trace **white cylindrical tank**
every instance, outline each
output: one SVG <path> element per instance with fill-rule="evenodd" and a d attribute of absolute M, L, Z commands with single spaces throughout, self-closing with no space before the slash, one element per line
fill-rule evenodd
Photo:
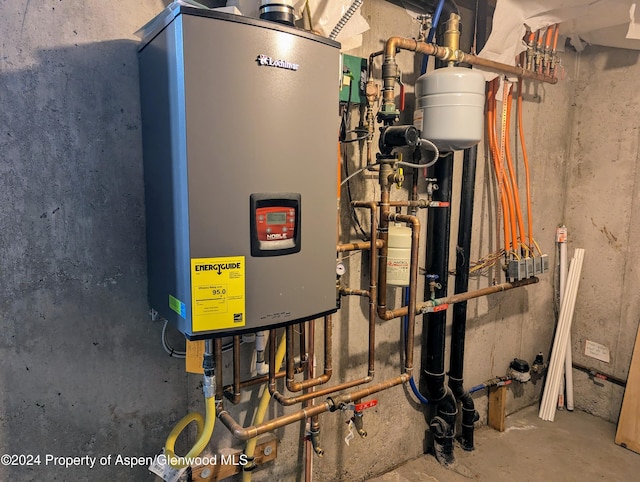
<path fill-rule="evenodd" d="M 466 149 L 475 145 L 483 138 L 484 126 L 485 80 L 482 73 L 471 69 L 459 67 L 447 67 L 432 71 L 419 77 L 416 82 L 416 110 L 414 114 L 414 124 L 421 132 L 421 137 L 430 140 L 442 151 L 450 151 Z"/>
<path fill-rule="evenodd" d="M 388 285 L 405 286 L 409 286 L 410 282 L 410 267 L 411 247 L 412 231 L 409 227 L 398 224 L 389 225 L 388 236 L 387 278 Z"/>

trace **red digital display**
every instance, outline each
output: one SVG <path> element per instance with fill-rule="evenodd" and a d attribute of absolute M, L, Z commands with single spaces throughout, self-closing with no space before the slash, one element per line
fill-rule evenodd
<path fill-rule="evenodd" d="M 293 207 L 281 206 L 257 207 L 255 215 L 258 239 L 263 242 L 289 240 L 294 238 L 296 223 L 296 212 Z"/>

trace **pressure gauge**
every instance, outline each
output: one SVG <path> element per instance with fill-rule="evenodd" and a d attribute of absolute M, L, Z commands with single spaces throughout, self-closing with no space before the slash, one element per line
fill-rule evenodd
<path fill-rule="evenodd" d="M 336 267 L 336 272 L 338 276 L 341 276 L 345 274 L 346 273 L 346 269 L 345 265 L 341 262 L 339 262 Z"/>

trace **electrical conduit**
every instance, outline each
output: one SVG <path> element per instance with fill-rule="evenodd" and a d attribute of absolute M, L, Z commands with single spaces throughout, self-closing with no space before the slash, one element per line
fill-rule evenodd
<path fill-rule="evenodd" d="M 354 1 L 349 8 L 334 27 L 329 36 L 330 40 L 335 40 L 342 29 L 355 13 L 362 4 L 364 0 L 354 0 Z"/>

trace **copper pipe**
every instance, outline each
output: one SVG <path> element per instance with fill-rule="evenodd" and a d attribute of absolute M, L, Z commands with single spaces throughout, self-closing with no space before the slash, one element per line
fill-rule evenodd
<path fill-rule="evenodd" d="M 408 307 L 407 333 L 405 343 L 406 349 L 405 368 L 404 372 L 411 376 L 413 368 L 413 345 L 415 326 L 416 307 L 417 299 L 418 265 L 420 227 L 421 227 L 419 219 L 415 216 L 398 214 L 389 214 L 389 221 L 398 221 L 411 224 L 412 234 L 410 262 L 409 296 Z"/>
<path fill-rule="evenodd" d="M 293 379 L 291 372 L 291 364 L 288 357 L 287 362 L 287 387 L 289 391 L 295 392 L 326 383 L 331 378 L 332 372 L 332 321 L 331 316 L 325 316 L 325 335 L 324 372 L 321 376 L 297 382 Z M 367 376 L 366 378 L 340 384 L 335 386 L 293 397 L 286 397 L 275 389 L 275 380 L 269 382 L 269 390 L 274 399 L 283 406 L 289 406 L 342 390 L 370 381 Z M 287 331 L 286 344 L 287 342 L 287 352 L 292 349 L 291 336 L 289 331 Z M 270 348 L 270 366 L 272 357 L 272 351 Z M 273 359 L 275 364 L 275 353 L 273 353 Z"/>
<path fill-rule="evenodd" d="M 381 188 L 382 186 L 380 206 L 380 220 L 379 233 L 384 242 L 383 246 L 379 251 L 378 261 L 379 265 L 378 272 L 378 278 L 377 309 L 378 313 L 384 312 L 386 309 L 387 273 L 388 241 L 388 215 L 390 212 L 390 196 L 389 185 L 387 179 L 387 173 L 382 171 L 390 171 L 391 167 L 387 164 L 383 164 L 380 170 Z"/>
<path fill-rule="evenodd" d="M 299 350 L 300 362 L 298 368 L 295 373 L 301 373 L 305 371 L 307 366 L 308 359 L 308 355 L 306 349 L 306 322 L 298 325 L 300 330 L 299 337 Z"/>
<path fill-rule="evenodd" d="M 357 242 L 341 244 L 337 245 L 337 252 L 346 252 L 360 250 L 371 250 L 371 243 L 366 241 L 362 242 Z M 383 241 L 378 239 L 376 243 L 376 248 L 381 248 L 383 245 Z"/>
<path fill-rule="evenodd" d="M 286 383 L 287 389 L 291 392 L 298 392 L 315 386 L 324 384 L 328 382 L 332 375 L 332 330 L 333 326 L 332 317 L 329 315 L 324 317 L 324 373 L 317 377 L 311 379 L 307 379 L 300 382 L 296 382 L 293 376 L 293 361 L 289 353 L 293 351 L 292 331 L 291 326 L 287 327 L 286 335 L 287 353 L 287 378 Z M 275 389 L 272 394 L 277 400 Z"/>
<path fill-rule="evenodd" d="M 420 238 L 420 222 L 418 218 L 414 216 L 409 216 L 401 214 L 389 214 L 387 216 L 387 220 L 397 220 L 403 222 L 411 223 L 411 253 L 410 268 L 411 272 L 409 282 L 409 297 L 410 299 L 413 291 L 414 303 L 418 287 L 418 261 Z M 386 310 L 386 297 L 378 294 L 378 316 L 382 319 L 386 321 L 392 320 L 401 316 L 406 316 L 409 311 L 406 306 L 395 310 Z M 386 275 L 383 284 L 380 280 L 380 292 L 384 291 L 386 296 Z M 404 315 L 397 315 L 398 310 L 404 310 Z M 415 281 L 412 281 L 414 277 L 414 269 L 415 271 Z M 384 305 L 379 302 L 382 298 Z"/>
<path fill-rule="evenodd" d="M 269 381 L 269 375 L 263 375 L 244 380 L 240 382 L 240 388 L 242 389 L 261 384 L 265 383 Z M 275 376 L 276 379 L 284 378 L 286 376 L 286 372 L 287 371 L 283 370 L 276 373 Z M 233 385 L 226 385 L 223 389 L 227 392 L 232 393 Z"/>
<path fill-rule="evenodd" d="M 412 212 L 416 208 L 442 207 L 444 207 L 443 202 L 435 201 L 430 201 L 426 199 L 416 199 L 414 200 L 404 201 L 400 200 L 396 201 L 390 201 L 389 204 L 392 207 L 408 207 L 412 208 Z"/>
<path fill-rule="evenodd" d="M 341 296 L 359 296 L 371 298 L 371 294 L 370 291 L 357 289 L 345 288 L 341 288 L 339 291 Z"/>
<path fill-rule="evenodd" d="M 276 330 L 272 328 L 269 332 L 269 357 L 268 388 L 270 393 L 273 393 L 275 390 L 275 374 L 276 366 L 275 368 L 276 348 Z"/>
<path fill-rule="evenodd" d="M 473 291 L 461 293 L 446 297 L 418 304 L 416 308 L 420 314 L 424 308 L 434 307 L 445 304 L 453 304 L 499 292 L 506 291 L 512 289 L 537 283 L 540 281 L 537 277 L 532 277 L 521 281 L 507 282 Z"/>
<path fill-rule="evenodd" d="M 218 417 L 225 426 L 230 430 L 234 437 L 243 440 L 247 440 L 263 433 L 275 430 L 289 424 L 308 418 L 316 417 L 320 414 L 332 410 L 339 409 L 343 405 L 407 382 L 411 378 L 407 372 L 399 376 L 361 389 L 354 392 L 341 395 L 332 399 L 328 399 L 320 404 L 311 406 L 258 425 L 244 428 L 220 405 L 218 413 Z M 493 293 L 531 284 L 538 282 L 538 278 L 530 278 L 522 281 L 498 285 L 471 292 L 463 293 L 432 301 L 427 303 L 435 304 L 454 303 L 471 299 Z M 270 342 L 270 386 L 272 382 L 271 368 L 275 363 L 275 344 Z M 339 390 L 343 384 L 331 387 L 324 390 Z M 271 330 L 270 337 L 275 336 L 275 330 Z M 319 396 L 323 393 L 318 391 L 313 394 Z M 424 303 L 415 308 L 421 310 Z M 406 315 L 407 306 L 404 313 L 398 316 Z M 412 339 L 408 342 L 413 346 Z"/>
<path fill-rule="evenodd" d="M 251 426 L 244 428 L 237 422 L 233 418 L 229 412 L 223 409 L 218 413 L 218 417 L 223 424 L 229 429 L 233 436 L 241 440 L 247 440 L 258 436 L 261 434 L 275 430 L 289 424 L 326 412 L 330 410 L 330 403 L 326 401 L 324 403 L 304 408 L 300 410 L 263 423 L 256 426 Z"/>
<path fill-rule="evenodd" d="M 378 392 L 389 389 L 395 386 L 408 382 L 411 377 L 408 373 L 404 373 L 394 378 L 389 379 L 374 385 L 363 388 L 357 391 L 345 394 L 332 399 L 332 401 L 336 408 L 340 408 L 340 405 L 351 403 Z"/>
<path fill-rule="evenodd" d="M 416 314 L 422 314 L 428 309 L 443 305 L 449 305 L 499 292 L 521 287 L 537 283 L 540 280 L 536 277 L 532 277 L 524 280 L 504 283 L 484 288 L 478 290 L 461 293 L 454 295 L 423 302 L 416 305 Z M 389 320 L 405 316 L 408 316 L 408 307 L 404 306 L 397 309 L 385 312 Z"/>
<path fill-rule="evenodd" d="M 287 375 L 286 381 L 288 386 L 290 381 L 294 383 L 294 353 L 293 330 L 293 325 L 288 325 L 285 329 L 285 341 L 286 345 L 285 360 Z"/>
<path fill-rule="evenodd" d="M 377 245 L 377 236 L 378 232 L 377 215 L 378 205 L 374 202 L 362 202 L 352 202 L 353 207 L 368 208 L 370 212 L 371 236 L 370 243 L 371 257 L 370 255 L 369 288 L 369 310 L 368 321 L 369 325 L 368 368 L 368 375 L 372 380 L 375 375 L 375 333 L 376 311 L 376 301 L 378 290 L 376 283 L 379 267 L 379 263 Z M 386 246 L 386 242 L 384 242 L 382 247 Z"/>
<path fill-rule="evenodd" d="M 407 382 L 411 377 L 406 373 L 399 376 L 359 390 L 355 392 L 342 395 L 333 399 L 328 399 L 318 405 L 314 405 L 255 426 L 243 427 L 237 422 L 233 418 L 230 413 L 223 408 L 218 412 L 218 417 L 223 424 L 229 429 L 233 436 L 241 440 L 247 440 L 258 436 L 264 433 L 275 430 L 289 424 L 312 417 L 314 417 L 322 413 L 339 409 L 342 404 L 348 403 Z"/>
<path fill-rule="evenodd" d="M 558 79 L 553 77 L 528 70 L 522 67 L 513 66 L 489 60 L 470 54 L 459 51 L 457 54 L 458 62 L 484 67 L 490 70 L 508 74 L 512 74 L 520 78 L 539 81 L 552 84 L 557 84 Z"/>
<path fill-rule="evenodd" d="M 478 57 L 461 51 L 422 42 L 413 39 L 400 37 L 391 37 L 386 42 L 384 51 L 385 57 L 382 69 L 383 87 L 383 111 L 395 111 L 395 84 L 398 73 L 397 65 L 395 59 L 397 50 L 405 50 L 433 56 L 445 61 L 451 62 L 466 63 L 483 67 L 495 72 L 510 74 L 526 79 L 535 80 L 553 84 L 557 83 L 557 78 L 539 73 L 533 70 L 528 70 L 523 67 L 518 67 Z"/>
<path fill-rule="evenodd" d="M 223 373 L 222 350 L 222 338 L 214 338 L 214 357 L 216 368 L 217 373 L 216 380 L 216 400 L 222 400 L 224 391 L 223 390 Z"/>
<path fill-rule="evenodd" d="M 291 397 L 286 397 L 278 391 L 272 392 L 272 397 L 280 404 L 284 406 L 290 406 L 317 398 L 323 396 L 328 395 L 364 384 L 371 382 L 373 378 L 368 376 L 362 378 L 341 383 L 336 385 L 305 393 L 304 394 Z"/>
<path fill-rule="evenodd" d="M 308 357 L 307 372 L 306 374 L 307 378 L 315 378 L 315 372 L 314 362 L 315 354 L 315 320 L 313 319 L 308 322 L 309 330 L 307 353 Z M 305 450 L 305 482 L 311 482 L 312 478 L 312 462 L 313 446 L 310 436 L 304 436 L 305 442 L 304 441 Z M 317 414 L 316 416 L 308 419 L 309 426 L 311 432 L 315 429 L 319 430 L 319 417 Z M 313 406 L 314 402 L 311 400 L 307 402 L 307 407 Z M 313 391 L 313 387 L 309 390 Z"/>

